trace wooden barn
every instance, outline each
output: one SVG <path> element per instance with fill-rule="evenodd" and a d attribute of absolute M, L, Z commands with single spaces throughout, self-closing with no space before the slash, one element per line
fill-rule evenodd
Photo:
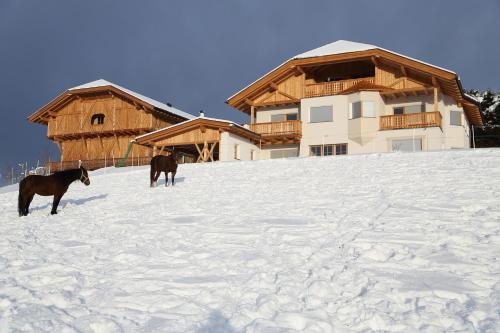
<path fill-rule="evenodd" d="M 95 169 L 109 165 L 116 165 L 123 157 L 126 165 L 138 165 L 147 164 L 152 156 L 152 149 L 146 146 L 132 145 L 131 141 L 137 136 L 176 124 L 195 117 L 173 107 L 169 104 L 162 103 L 102 79 L 69 89 L 27 118 L 31 122 L 47 125 L 47 137 L 56 143 L 60 152 L 60 161 L 50 163 L 51 170 L 57 170 L 77 167 L 80 160 L 88 169 Z"/>

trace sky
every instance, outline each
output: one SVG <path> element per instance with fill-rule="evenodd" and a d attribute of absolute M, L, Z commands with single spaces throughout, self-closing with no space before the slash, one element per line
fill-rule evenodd
<path fill-rule="evenodd" d="M 382 1 L 260 0 L 245 1 L 241 0 L 187 0 L 171 1 L 161 0 L 125 1 L 94 0 L 76 1 L 0 0 L 0 148 L 0 173 L 8 166 L 27 161 L 30 165 L 50 154 L 53 161 L 59 158 L 56 146 L 46 138 L 46 126 L 28 123 L 27 117 L 70 87 L 102 78 L 163 102 L 169 102 L 188 113 L 197 114 L 202 109 L 208 117 L 217 117 L 248 123 L 248 116 L 224 104 L 227 98 L 292 56 L 340 39 L 376 45 L 457 72 L 465 88 L 500 90 L 500 42 L 500 0 L 468 1 L 416 1 L 386 0 Z"/>

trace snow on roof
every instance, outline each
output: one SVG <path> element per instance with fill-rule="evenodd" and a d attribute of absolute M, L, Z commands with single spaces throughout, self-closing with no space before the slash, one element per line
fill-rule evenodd
<path fill-rule="evenodd" d="M 163 103 L 153 99 L 145 96 L 133 91 L 103 79 L 98 80 L 94 81 L 71 88 L 68 90 L 75 90 L 89 88 L 102 87 L 107 86 L 111 86 L 137 98 L 157 108 L 177 115 L 187 119 L 191 119 L 195 118 L 195 116 L 171 106 L 169 106 Z"/>
<path fill-rule="evenodd" d="M 364 51 L 379 48 L 373 45 L 343 40 L 338 40 L 338 41 L 328 44 L 322 46 L 295 56 L 293 59 L 299 59 L 330 55 L 346 53 Z"/>
<path fill-rule="evenodd" d="M 377 49 L 397 55 L 420 63 L 440 69 L 451 73 L 456 74 L 456 73 L 447 69 L 413 58 L 407 56 L 402 54 L 373 45 L 343 40 L 339 40 L 337 41 L 303 53 L 295 56 L 291 59 L 301 59 L 308 58 L 331 55 L 354 52 L 364 51 L 373 49 Z"/>
<path fill-rule="evenodd" d="M 191 119 L 175 124 L 171 126 L 162 128 L 155 131 L 144 134 L 136 137 L 135 139 L 139 139 L 150 135 L 156 133 L 166 130 L 169 130 L 176 127 L 196 120 L 201 119 L 215 121 L 224 122 L 228 123 L 233 126 L 236 126 L 245 130 L 249 131 L 249 129 L 242 126 L 232 121 L 224 119 L 213 118 L 205 117 L 193 117 L 195 118 Z"/>
<path fill-rule="evenodd" d="M 377 49 L 397 55 L 429 66 L 455 74 L 457 74 L 452 71 L 411 57 L 373 45 L 343 40 L 337 40 L 337 41 L 305 52 L 297 55 L 287 60 L 267 73 L 234 94 L 227 99 L 229 100 L 258 81 L 282 66 L 291 60 L 298 59 L 312 58 L 316 57 L 363 51 Z"/>

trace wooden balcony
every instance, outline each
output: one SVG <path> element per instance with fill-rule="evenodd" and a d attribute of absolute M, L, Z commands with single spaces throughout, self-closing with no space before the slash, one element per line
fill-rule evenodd
<path fill-rule="evenodd" d="M 365 77 L 367 78 L 352 79 L 335 81 L 327 82 L 312 84 L 306 84 L 304 92 L 305 98 L 334 95 L 343 91 L 363 81 L 374 84 L 375 78 L 373 77 Z"/>
<path fill-rule="evenodd" d="M 298 143 L 302 135 L 302 125 L 300 120 L 290 120 L 292 121 L 272 122 L 250 124 L 250 130 L 256 133 L 261 135 L 262 139 L 262 144 L 266 145 L 269 144 L 277 144 Z"/>
<path fill-rule="evenodd" d="M 394 115 L 382 116 L 380 118 L 380 130 L 410 129 L 413 128 L 437 127 L 441 127 L 441 123 L 442 117 L 439 111 L 435 112 L 425 112 L 409 114 Z"/>

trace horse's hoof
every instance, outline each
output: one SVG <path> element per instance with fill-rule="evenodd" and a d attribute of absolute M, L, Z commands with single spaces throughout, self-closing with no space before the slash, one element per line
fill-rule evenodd
<path fill-rule="evenodd" d="M 57 214 L 57 210 L 56 212 L 53 212 L 52 210 L 51 215 L 53 215 Z"/>

